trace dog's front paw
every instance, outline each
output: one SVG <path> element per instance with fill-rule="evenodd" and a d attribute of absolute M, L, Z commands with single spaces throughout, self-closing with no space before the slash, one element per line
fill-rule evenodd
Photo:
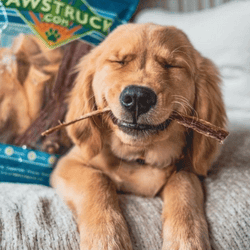
<path fill-rule="evenodd" d="M 101 221 L 97 224 L 88 225 L 80 226 L 80 249 L 83 250 L 132 250 L 132 246 L 127 227 L 124 220 L 119 220 L 113 221 Z"/>
<path fill-rule="evenodd" d="M 86 230 L 80 232 L 81 236 L 80 237 L 80 249 L 83 250 L 132 250 L 132 247 L 130 239 L 127 233 L 123 232 L 117 232 L 113 229 L 103 227 L 99 232 L 87 232 L 86 234 Z"/>
<path fill-rule="evenodd" d="M 194 221 L 190 221 L 182 223 L 177 223 L 173 221 L 165 221 L 163 228 L 163 246 L 162 250 L 211 250 L 210 242 L 209 241 L 208 230 L 206 221 L 202 217 L 202 219 Z"/>

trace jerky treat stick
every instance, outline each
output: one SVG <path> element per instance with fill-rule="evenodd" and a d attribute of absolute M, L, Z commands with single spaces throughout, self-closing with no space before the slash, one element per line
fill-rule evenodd
<path fill-rule="evenodd" d="M 170 116 L 170 119 L 176 120 L 178 123 L 184 126 L 192 129 L 197 132 L 206 136 L 209 137 L 213 138 L 217 140 L 221 143 L 223 143 L 223 142 L 229 134 L 229 132 L 210 123 L 201 119 L 199 119 L 195 117 L 181 114 L 181 115 L 175 112 Z"/>
<path fill-rule="evenodd" d="M 44 73 L 38 70 L 32 65 L 26 78 L 24 83 L 24 87 L 26 91 L 28 103 L 29 103 L 29 114 L 32 121 L 34 121 L 39 115 L 39 113 L 41 109 L 43 101 L 43 96 L 44 86 L 48 81 L 51 77 L 51 75 L 47 74 Z"/>
<path fill-rule="evenodd" d="M 23 87 L 20 83 L 17 78 L 17 64 L 16 59 L 11 50 L 6 48 L 1 48 L 0 51 L 0 143 L 13 143 L 14 138 L 22 133 L 27 129 L 31 122 L 28 112 L 28 104 L 25 93 Z"/>
<path fill-rule="evenodd" d="M 170 117 L 171 120 L 175 120 L 176 121 L 180 124 L 184 126 L 192 129 L 199 133 L 200 133 L 208 137 L 209 137 L 213 138 L 217 140 L 221 143 L 223 143 L 223 140 L 227 137 L 229 133 L 227 131 L 220 128 L 208 122 L 198 118 L 182 114 L 181 115 L 177 113 L 174 112 Z M 58 125 L 42 133 L 42 136 L 48 135 L 52 133 L 65 127 L 80 121 L 91 117 L 95 115 L 103 114 L 103 113 L 111 111 L 112 110 L 108 107 L 107 107 L 102 110 L 93 111 L 93 112 L 84 115 L 72 121 Z"/>

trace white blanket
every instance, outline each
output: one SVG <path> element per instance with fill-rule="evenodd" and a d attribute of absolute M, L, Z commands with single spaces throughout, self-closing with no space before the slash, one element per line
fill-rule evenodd
<path fill-rule="evenodd" d="M 1 183 L 0 188 L 0 249 L 7 250 L 79 250 L 79 236 L 76 224 L 71 212 L 55 192 L 52 188 L 42 186 Z M 221 155 L 215 163 L 213 170 L 205 181 L 207 198 L 205 207 L 210 229 L 210 239 L 214 250 L 244 250 L 249 249 L 250 243 L 250 147 L 250 130 L 236 128 L 231 126 L 231 134 L 225 143 Z M 120 205 L 126 220 L 129 228 L 134 250 L 160 250 L 162 245 L 161 234 L 161 217 L 162 201 L 158 198 L 150 199 L 138 197 L 130 195 L 120 195 Z"/>

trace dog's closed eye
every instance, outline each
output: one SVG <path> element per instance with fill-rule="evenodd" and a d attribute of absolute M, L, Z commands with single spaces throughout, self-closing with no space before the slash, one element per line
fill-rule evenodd
<path fill-rule="evenodd" d="M 162 66 L 166 69 L 167 69 L 175 67 L 177 67 L 173 65 L 166 62 L 167 63 L 163 63 Z"/>
<path fill-rule="evenodd" d="M 118 64 L 123 66 L 124 65 L 125 65 L 132 61 L 136 58 L 136 55 L 134 54 L 127 54 L 125 55 L 120 55 L 112 56 L 109 58 L 109 62 Z"/>
<path fill-rule="evenodd" d="M 156 55 L 155 59 L 161 66 L 161 67 L 165 69 L 176 68 L 181 68 L 183 67 L 179 64 L 178 63 L 178 62 L 171 60 L 167 60 L 166 58 L 157 56 Z"/>
<path fill-rule="evenodd" d="M 110 60 L 111 63 L 116 63 L 122 66 L 125 65 L 126 61 L 125 63 L 125 60 Z"/>

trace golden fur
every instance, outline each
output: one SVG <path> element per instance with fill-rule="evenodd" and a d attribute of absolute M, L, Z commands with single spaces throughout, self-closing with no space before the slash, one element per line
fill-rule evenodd
<path fill-rule="evenodd" d="M 163 249 L 191 249 L 210 249 L 207 225 L 203 208 L 203 192 L 198 176 L 206 176 L 208 170 L 218 153 L 219 149 L 218 142 L 185 128 L 173 121 L 165 130 L 154 133 L 126 133 L 113 123 L 112 117 L 129 122 L 133 121 L 119 103 L 119 96 L 123 89 L 130 85 L 146 86 L 155 92 L 158 100 L 155 106 L 139 118 L 138 123 L 156 125 L 166 121 L 173 110 L 201 118 L 221 127 L 225 127 L 226 116 L 220 88 L 220 81 L 218 71 L 211 61 L 201 56 L 193 47 L 184 33 L 173 27 L 167 27 L 151 24 L 129 24 L 121 26 L 109 35 L 106 40 L 84 57 L 78 66 L 79 72 L 75 86 L 70 96 L 67 120 L 72 120 L 86 113 L 109 106 L 113 115 L 105 115 L 78 122 L 68 128 L 68 133 L 75 145 L 69 153 L 60 160 L 51 178 L 51 183 L 75 213 L 79 228 L 81 249 L 106 250 L 132 249 L 127 227 L 118 205 L 117 190 L 144 196 L 152 196 L 161 195 L 164 201 L 163 214 Z"/>

